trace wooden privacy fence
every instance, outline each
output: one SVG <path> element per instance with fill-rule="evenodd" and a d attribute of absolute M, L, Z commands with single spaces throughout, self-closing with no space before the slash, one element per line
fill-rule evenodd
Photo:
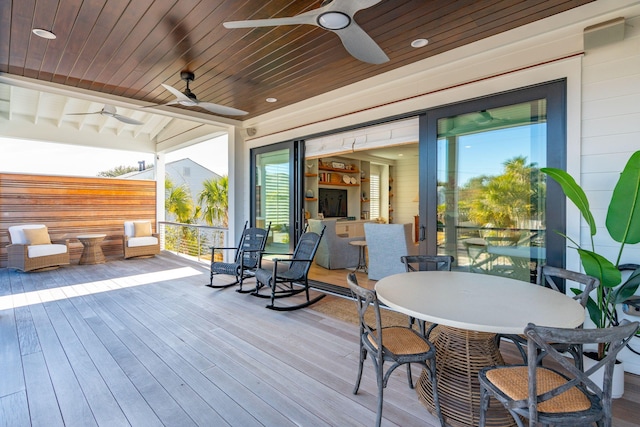
<path fill-rule="evenodd" d="M 0 267 L 7 267 L 7 252 L 6 247 L 10 242 L 7 227 L 20 224 L 46 224 L 52 239 L 70 239 L 71 263 L 78 263 L 82 250 L 82 244 L 74 237 L 81 234 L 107 234 L 102 246 L 105 257 L 122 257 L 123 222 L 127 220 L 149 220 L 153 225 L 153 231 L 156 232 L 156 181 L 102 178 L 32 175 L 0 173 Z"/>

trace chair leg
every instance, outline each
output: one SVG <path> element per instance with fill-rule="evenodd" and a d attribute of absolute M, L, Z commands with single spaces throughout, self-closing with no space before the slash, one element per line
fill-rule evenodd
<path fill-rule="evenodd" d="M 413 389 L 414 387 L 412 379 L 411 363 L 407 363 L 407 369 L 408 383 L 410 388 Z"/>
<path fill-rule="evenodd" d="M 383 402 L 383 392 L 385 384 L 384 383 L 383 362 L 381 359 L 376 366 L 377 375 L 378 395 L 377 410 L 376 427 L 380 427 L 381 423 L 382 416 Z"/>
<path fill-rule="evenodd" d="M 486 423 L 486 413 L 488 409 L 489 403 L 489 395 L 487 390 L 481 385 L 481 393 L 480 410 L 479 427 L 485 427 Z"/>
<path fill-rule="evenodd" d="M 437 384 L 436 365 L 435 358 L 428 362 L 430 373 L 433 393 L 434 405 L 436 410 L 436 414 L 440 422 L 440 425 L 443 427 L 446 425 L 442 414 L 439 401 L 439 397 Z"/>
<path fill-rule="evenodd" d="M 357 394 L 361 381 L 363 370 L 364 361 L 366 358 L 367 351 L 361 343 L 360 350 L 360 352 L 359 365 L 357 378 L 355 386 L 353 392 L 353 394 Z"/>

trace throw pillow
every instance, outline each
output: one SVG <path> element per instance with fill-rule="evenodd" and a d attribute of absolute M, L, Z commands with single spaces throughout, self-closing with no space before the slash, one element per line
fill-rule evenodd
<path fill-rule="evenodd" d="M 47 226 L 40 228 L 27 228 L 23 229 L 24 234 L 26 240 L 29 245 L 35 245 L 52 244 L 49 236 Z"/>
<path fill-rule="evenodd" d="M 146 222 L 140 221 L 138 222 L 134 222 L 134 237 L 144 237 L 151 236 L 152 233 L 151 224 L 150 222 Z"/>

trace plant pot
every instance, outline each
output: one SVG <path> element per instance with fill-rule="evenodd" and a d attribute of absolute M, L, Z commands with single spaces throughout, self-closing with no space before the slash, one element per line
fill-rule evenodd
<path fill-rule="evenodd" d="M 616 361 L 613 372 L 612 393 L 612 398 L 616 399 L 621 397 L 624 393 L 624 364 L 620 361 Z M 597 363 L 597 354 L 592 352 L 585 352 L 583 356 L 583 362 L 585 371 L 589 369 Z M 603 368 L 602 368 L 592 374 L 589 378 L 597 384 L 601 386 L 603 379 Z"/>

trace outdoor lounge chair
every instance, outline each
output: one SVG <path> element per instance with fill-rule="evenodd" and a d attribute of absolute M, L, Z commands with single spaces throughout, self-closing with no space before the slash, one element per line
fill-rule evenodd
<path fill-rule="evenodd" d="M 271 222 L 266 229 L 255 227 L 248 227 L 248 222 L 245 222 L 244 228 L 239 243 L 237 247 L 211 247 L 211 253 L 210 282 L 207 286 L 214 288 L 226 288 L 234 285 L 239 284 L 238 292 L 251 292 L 254 290 L 248 291 L 243 291 L 242 288 L 244 279 L 254 276 L 256 268 L 258 267 L 261 255 L 264 250 L 270 230 Z M 216 261 L 216 251 L 234 251 L 234 257 L 232 262 Z M 235 281 L 231 283 L 221 284 L 213 284 L 213 277 L 220 274 L 235 276 Z"/>
<path fill-rule="evenodd" d="M 152 233 L 152 226 L 150 221 L 124 221 L 123 249 L 124 259 L 143 256 L 145 257 L 154 256 L 160 253 L 160 241 L 158 233 Z"/>
<path fill-rule="evenodd" d="M 285 254 L 291 258 L 283 258 L 279 257 L 272 259 L 273 268 L 258 268 L 255 273 L 256 281 L 256 289 L 252 295 L 264 298 L 270 298 L 270 304 L 266 308 L 282 311 L 289 311 L 306 307 L 322 299 L 325 295 L 323 294 L 311 300 L 309 294 L 308 273 L 320 242 L 325 230 L 323 229 L 320 234 L 308 231 L 302 234 L 297 244 L 293 254 Z M 275 306 L 275 299 L 293 296 L 302 292 L 306 293 L 306 302 L 291 306 Z M 270 288 L 270 294 L 260 294 L 260 288 Z"/>
<path fill-rule="evenodd" d="M 49 235 L 47 227 L 42 224 L 27 224 L 12 226 L 8 228 L 11 243 L 7 247 L 7 252 L 8 258 L 7 267 L 19 270 L 25 272 L 61 266 L 70 264 L 68 240 L 58 243 L 53 243 Z"/>

